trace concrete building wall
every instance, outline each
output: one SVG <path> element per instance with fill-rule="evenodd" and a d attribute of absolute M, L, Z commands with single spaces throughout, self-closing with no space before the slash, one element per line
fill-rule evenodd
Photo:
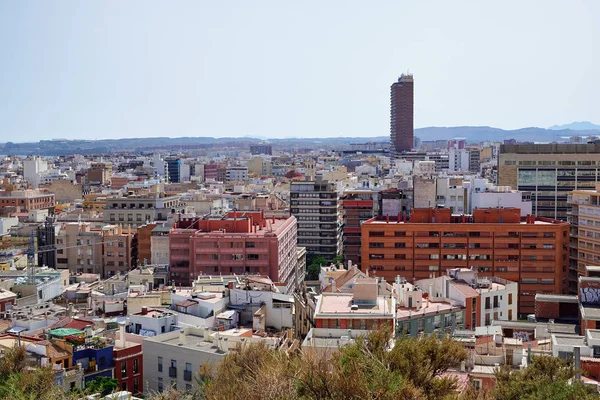
<path fill-rule="evenodd" d="M 432 177 L 431 178 L 418 176 L 415 176 L 413 181 L 414 193 L 414 208 L 421 208 L 434 207 L 436 203 L 436 179 Z"/>
<path fill-rule="evenodd" d="M 168 234 L 163 236 L 151 236 L 151 263 L 157 265 L 164 265 L 169 264 L 169 238 Z"/>
<path fill-rule="evenodd" d="M 165 389 L 174 384 L 180 389 L 186 389 L 186 383 L 193 387 L 197 384 L 195 380 L 187 381 L 184 380 L 184 372 L 187 363 L 191 364 L 192 377 L 199 371 L 202 364 L 206 362 L 215 366 L 225 357 L 225 353 L 218 354 L 213 352 L 208 352 L 202 351 L 202 347 L 195 351 L 188 347 L 179 347 L 176 345 L 170 345 L 146 339 L 143 343 L 143 365 L 145 385 L 144 392 L 159 391 L 159 382 L 161 378 Z M 169 376 L 169 369 L 172 360 L 176 362 L 177 366 L 177 377 L 173 378 Z M 175 339 L 180 335 L 179 331 L 165 334 Z M 159 357 L 162 357 L 162 371 L 159 371 Z M 210 348 L 213 345 L 208 343 L 206 347 Z"/>

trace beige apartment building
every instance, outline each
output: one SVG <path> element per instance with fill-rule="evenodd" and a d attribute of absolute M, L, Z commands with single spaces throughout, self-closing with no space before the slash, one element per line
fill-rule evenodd
<path fill-rule="evenodd" d="M 104 222 L 114 224 L 130 224 L 134 227 L 142 225 L 148 222 L 159 221 L 166 221 L 169 214 L 183 212 L 185 207 L 181 203 L 179 195 L 169 196 L 165 196 L 164 193 L 152 193 L 141 195 L 132 195 L 120 197 L 110 197 L 106 199 L 106 205 L 103 212 Z"/>
<path fill-rule="evenodd" d="M 90 223 L 78 223 L 74 222 L 64 224 L 56 236 L 57 269 L 69 269 L 71 274 L 84 273 L 100 274 L 105 278 L 119 273 L 128 271 L 131 267 L 132 238 L 135 230 L 115 225 L 107 225 L 99 229 L 94 229 Z"/>
<path fill-rule="evenodd" d="M 578 276 L 586 276 L 585 270 L 587 265 L 600 265 L 600 191 L 596 190 L 575 190 L 569 194 L 568 199 L 569 208 L 568 217 L 571 227 L 569 282 L 569 288 L 572 293 L 577 293 Z"/>
<path fill-rule="evenodd" d="M 69 269 L 71 274 L 82 273 L 91 273 L 100 274 L 102 270 L 102 232 L 97 230 L 92 230 L 91 223 L 80 223 L 75 222 L 64 224 L 56 235 L 57 255 L 57 269 Z"/>
<path fill-rule="evenodd" d="M 498 186 L 509 186 L 520 191 L 531 192 L 532 211 L 535 216 L 557 219 L 566 220 L 568 207 L 567 200 L 568 193 L 574 190 L 594 190 L 598 181 L 600 162 L 600 143 L 588 144 L 511 144 L 501 145 L 498 166 Z"/>

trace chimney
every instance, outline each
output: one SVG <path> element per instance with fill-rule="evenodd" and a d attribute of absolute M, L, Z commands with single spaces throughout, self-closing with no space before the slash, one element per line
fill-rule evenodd
<path fill-rule="evenodd" d="M 332 291 L 332 293 L 336 293 L 336 283 L 334 278 L 332 277 L 331 276 L 330 280 Z"/>
<path fill-rule="evenodd" d="M 398 212 L 397 217 L 397 223 L 400 223 L 401 219 L 401 214 L 402 213 Z"/>
<path fill-rule="evenodd" d="M 389 214 L 390 213 L 386 214 L 386 223 L 389 223 Z"/>
<path fill-rule="evenodd" d="M 147 315 L 148 311 L 148 307 L 146 306 L 142 306 L 141 311 L 141 315 Z"/>
<path fill-rule="evenodd" d="M 122 345 L 122 347 L 126 347 L 127 345 L 125 327 L 126 323 L 124 322 L 119 322 L 120 337 Z"/>

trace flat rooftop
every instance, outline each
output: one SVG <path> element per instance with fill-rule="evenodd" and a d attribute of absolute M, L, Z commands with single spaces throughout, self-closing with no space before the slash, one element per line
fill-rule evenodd
<path fill-rule="evenodd" d="M 553 335 L 553 340 L 557 345 L 580 346 L 586 346 L 586 344 L 585 337 L 581 336 L 569 336 L 557 335 Z"/>
<path fill-rule="evenodd" d="M 329 293 L 323 294 L 320 303 L 320 309 L 316 312 L 319 314 L 350 314 L 380 316 L 391 316 L 393 313 L 391 299 L 383 296 L 379 296 L 374 304 L 365 305 L 361 304 L 357 310 L 351 310 L 351 308 L 354 303 L 352 301 L 354 297 L 352 293 L 346 293 L 340 294 Z"/>
<path fill-rule="evenodd" d="M 591 339 L 600 340 L 600 330 L 598 329 L 590 329 L 586 330 L 586 332 L 590 337 Z"/>
<path fill-rule="evenodd" d="M 464 225 L 462 224 L 471 225 L 481 224 L 492 225 L 557 225 L 554 223 L 549 221 L 545 221 L 535 220 L 534 223 L 528 223 L 524 221 L 521 221 L 517 223 L 507 222 L 458 222 L 460 221 L 452 222 L 419 222 L 399 221 L 401 222 L 393 221 L 390 217 L 390 222 L 386 222 L 385 218 L 382 220 L 375 219 L 364 222 L 371 224 L 384 224 L 393 225 L 391 224 L 400 225 L 404 224 L 411 225 L 423 225 L 427 224 L 446 225 Z"/>
<path fill-rule="evenodd" d="M 206 353 L 219 354 L 224 355 L 224 351 L 219 350 L 219 348 L 211 342 L 205 340 L 203 336 L 189 333 L 184 336 L 180 335 L 179 331 L 175 331 L 176 335 L 160 335 L 144 340 L 149 340 L 169 345 L 191 349 L 195 351 L 201 351 Z"/>
<path fill-rule="evenodd" d="M 571 295 L 549 294 L 536 294 L 535 299 L 536 302 L 541 302 L 564 303 L 573 303 L 578 304 L 578 295 Z"/>
<path fill-rule="evenodd" d="M 401 307 L 397 309 L 396 314 L 396 319 L 401 320 L 406 319 L 410 319 L 414 317 L 420 317 L 425 315 L 436 314 L 439 312 L 445 312 L 450 311 L 454 309 L 459 309 L 462 307 L 454 306 L 448 302 L 429 302 L 428 306 L 426 299 L 422 303 L 422 307 L 418 309 L 414 308 Z"/>
<path fill-rule="evenodd" d="M 584 304 L 580 305 L 580 310 L 582 318 L 582 319 L 587 320 L 596 320 L 596 321 L 600 320 L 600 307 L 595 306 L 583 305 Z"/>
<path fill-rule="evenodd" d="M 494 282 L 490 282 L 490 286 L 486 288 L 484 287 L 478 287 L 476 290 L 480 293 L 484 293 L 497 291 L 501 291 L 506 289 L 506 285 Z"/>
<path fill-rule="evenodd" d="M 181 289 L 177 289 L 174 294 L 180 296 L 185 297 L 192 300 L 192 295 L 198 295 L 202 293 L 209 293 L 205 291 L 197 290 L 191 288 L 185 288 Z M 217 303 L 223 299 L 223 292 L 210 292 L 211 295 L 215 295 L 215 297 L 206 299 L 199 298 L 193 298 L 193 300 L 197 302 L 212 303 Z"/>

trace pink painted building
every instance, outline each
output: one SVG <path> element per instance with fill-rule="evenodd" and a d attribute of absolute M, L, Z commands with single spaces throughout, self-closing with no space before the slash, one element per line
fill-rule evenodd
<path fill-rule="evenodd" d="M 297 223 L 294 217 L 280 218 L 265 218 L 262 211 L 229 212 L 225 217 L 198 219 L 182 219 L 169 234 L 171 282 L 176 285 L 190 286 L 195 278 L 200 275 L 238 274 L 267 275 L 275 282 L 285 282 L 288 292 L 295 289 L 304 278 L 305 262 L 297 248 Z"/>

